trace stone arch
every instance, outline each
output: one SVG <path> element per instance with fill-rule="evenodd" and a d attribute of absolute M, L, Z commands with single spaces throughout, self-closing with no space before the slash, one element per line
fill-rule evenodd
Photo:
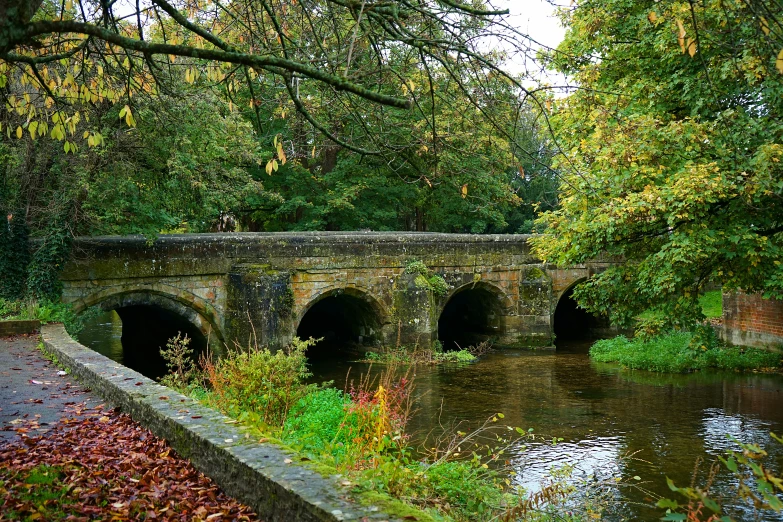
<path fill-rule="evenodd" d="M 478 281 L 460 286 L 451 291 L 442 301 L 438 316 L 438 339 L 446 350 L 456 349 L 458 345 L 463 348 L 491 338 L 501 337 L 505 332 L 505 325 L 504 316 L 513 315 L 514 307 L 514 302 L 502 289 L 491 283 L 482 281 Z"/>
<path fill-rule="evenodd" d="M 352 296 L 363 301 L 374 310 L 383 324 L 388 323 L 388 314 L 386 308 L 380 300 L 375 297 L 368 289 L 355 285 L 331 285 L 327 287 L 319 289 L 317 293 L 309 298 L 304 305 L 301 305 L 296 317 L 297 326 L 310 309 L 319 302 L 326 298 L 341 294 Z"/>
<path fill-rule="evenodd" d="M 114 286 L 103 288 L 71 303 L 75 312 L 79 313 L 93 306 L 97 306 L 106 311 L 129 306 L 151 306 L 158 307 L 178 315 L 192 324 L 207 338 L 214 338 L 218 340 L 217 346 L 222 346 L 225 342 L 219 313 L 212 305 L 193 293 L 173 286 L 159 283 L 152 283 L 118 287 Z"/>
<path fill-rule="evenodd" d="M 357 286 L 332 286 L 321 290 L 302 307 L 296 315 L 296 334 L 301 338 L 322 338 L 322 341 L 308 352 L 308 356 L 333 355 L 335 351 L 347 353 L 367 351 L 383 343 L 383 328 L 389 321 L 384 305 L 369 292 Z"/>

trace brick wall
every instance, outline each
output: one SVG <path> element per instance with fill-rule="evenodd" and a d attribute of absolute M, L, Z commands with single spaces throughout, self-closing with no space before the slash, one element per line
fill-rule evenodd
<path fill-rule="evenodd" d="M 723 293 L 723 318 L 724 336 L 727 341 L 733 344 L 750 346 L 767 347 L 783 346 L 783 301 L 772 299 L 764 299 L 758 294 L 747 294 L 743 292 L 729 293 Z"/>

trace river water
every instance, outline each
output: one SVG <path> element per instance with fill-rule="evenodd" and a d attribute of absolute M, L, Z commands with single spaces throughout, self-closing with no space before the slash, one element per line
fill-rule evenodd
<path fill-rule="evenodd" d="M 771 442 L 769 431 L 783 435 L 783 375 L 771 374 L 701 372 L 688 375 L 674 375 L 628 370 L 591 361 L 587 355 L 588 343 L 559 346 L 557 352 L 501 350 L 482 356 L 477 362 L 459 365 L 419 366 L 415 368 L 414 414 L 408 426 L 415 444 L 451 429 L 468 433 L 499 412 L 504 415 L 496 424 L 530 430 L 544 439 L 520 441 L 507 449 L 505 460 L 515 483 L 531 490 L 539 489 L 552 470 L 567 464 L 575 466 L 574 479 L 615 476 L 640 488 L 621 488 L 608 520 L 655 520 L 661 516 L 661 510 L 648 507 L 659 496 L 677 498 L 666 486 L 666 476 L 682 487 L 690 485 L 697 458 L 705 461 L 700 468 L 703 476 L 717 456 L 735 447 L 728 436 L 770 449 L 769 466 L 783 471 L 783 445 Z M 116 314 L 97 317 L 79 337 L 82 343 L 122 363 L 121 324 Z M 341 389 L 347 380 L 371 371 L 368 364 L 320 358 L 311 366 L 316 381 L 333 380 Z M 717 496 L 735 486 L 731 478 L 721 473 L 711 489 Z M 736 520 L 750 520 L 750 513 L 742 506 L 736 506 Z M 552 436 L 562 440 L 552 445 Z"/>

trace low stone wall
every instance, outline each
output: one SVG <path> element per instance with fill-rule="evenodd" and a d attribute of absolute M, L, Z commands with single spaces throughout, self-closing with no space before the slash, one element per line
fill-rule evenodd
<path fill-rule="evenodd" d="M 41 325 L 39 320 L 7 320 L 5 321 L 0 321 L 0 337 L 24 334 L 29 334 L 37 332 Z"/>
<path fill-rule="evenodd" d="M 83 383 L 158 436 L 164 438 L 181 456 L 190 460 L 195 467 L 216 481 L 224 491 L 252 507 L 261 518 L 269 522 L 316 521 L 381 521 L 398 520 L 374 506 L 365 506 L 350 500 L 350 484 L 344 485 L 339 475 L 326 477 L 294 461 L 300 458 L 273 445 L 256 442 L 250 434 L 227 417 L 147 378 L 79 344 L 70 337 L 60 324 L 42 326 L 41 333 L 45 347 Z M 418 520 L 428 520 L 428 516 L 422 513 Z"/>
<path fill-rule="evenodd" d="M 743 292 L 723 293 L 723 321 L 722 336 L 724 340 L 731 344 L 771 349 L 780 349 L 783 345 L 783 301 L 772 299 L 764 299 L 760 294 L 747 294 Z"/>

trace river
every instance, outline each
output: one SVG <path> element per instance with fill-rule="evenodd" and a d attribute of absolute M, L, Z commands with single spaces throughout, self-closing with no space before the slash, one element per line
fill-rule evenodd
<path fill-rule="evenodd" d="M 655 520 L 661 516 L 661 510 L 648 507 L 657 496 L 677 498 L 666 486 L 666 476 L 682 487 L 690 484 L 697 458 L 705 460 L 700 469 L 703 476 L 717 456 L 734 447 L 728 436 L 770 448 L 769 465 L 783 471 L 783 445 L 772 443 L 768 432 L 783 434 L 783 375 L 771 374 L 702 372 L 686 375 L 675 375 L 627 370 L 589 360 L 586 343 L 570 343 L 553 352 L 499 350 L 481 357 L 477 362 L 459 365 L 419 366 L 415 369 L 414 414 L 408 426 L 415 443 L 449 429 L 468 432 L 500 412 L 504 416 L 496 424 L 531 429 L 540 439 L 521 441 L 508 447 L 505 459 L 513 482 L 530 490 L 538 489 L 553 469 L 568 464 L 575 465 L 574 479 L 615 476 L 640 487 L 621 487 L 607 520 Z M 122 363 L 121 323 L 113 312 L 94 319 L 79 337 L 82 343 Z M 368 371 L 369 364 L 320 358 L 312 366 L 315 381 L 333 380 L 338 387 L 343 387 L 350 367 L 350 379 Z M 735 486 L 727 474 L 720 474 L 712 488 L 717 496 Z M 736 506 L 736 520 L 746 520 L 751 515 L 744 506 Z M 563 439 L 552 445 L 551 438 Z"/>

